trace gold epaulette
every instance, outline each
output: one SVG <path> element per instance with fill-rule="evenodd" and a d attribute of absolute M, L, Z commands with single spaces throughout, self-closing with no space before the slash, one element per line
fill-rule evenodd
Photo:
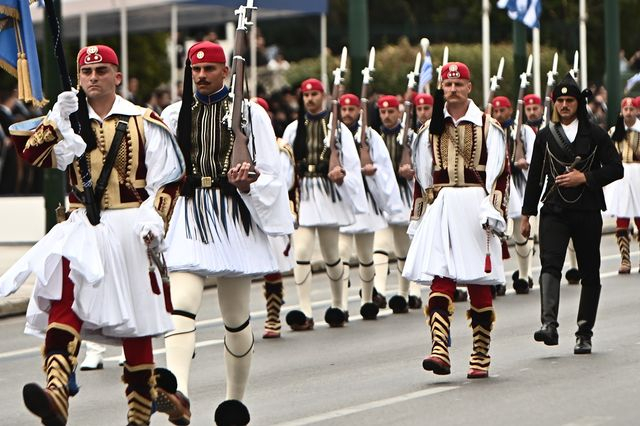
<path fill-rule="evenodd" d="M 165 129 L 167 132 L 172 133 L 168 126 L 166 124 L 158 114 L 151 109 L 146 107 L 143 116 L 144 120 L 145 120 L 161 127 Z"/>
<path fill-rule="evenodd" d="M 497 120 L 489 115 L 490 114 L 485 114 L 486 116 L 486 123 L 492 125 L 497 129 L 504 135 L 505 131 Z M 488 133 L 489 126 L 485 126 L 485 139 Z"/>
<path fill-rule="evenodd" d="M 294 155 L 292 146 L 283 139 L 278 137 L 276 141 L 281 152 L 285 152 L 289 157 L 293 165 L 294 161 Z"/>
<path fill-rule="evenodd" d="M 425 131 L 427 131 L 428 130 L 430 125 L 431 119 L 430 119 L 426 122 L 418 129 L 417 134 L 418 136 Z"/>

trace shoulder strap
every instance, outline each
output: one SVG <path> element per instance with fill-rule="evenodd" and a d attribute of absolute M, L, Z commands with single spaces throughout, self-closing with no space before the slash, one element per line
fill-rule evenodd
<path fill-rule="evenodd" d="M 549 125 L 549 130 L 552 136 L 552 139 L 560 149 L 560 150 L 566 154 L 572 159 L 576 156 L 572 146 L 567 137 L 560 123 L 554 123 Z"/>
<path fill-rule="evenodd" d="M 100 204 L 107 186 L 108 180 L 116 160 L 120 145 L 127 133 L 129 116 L 118 116 L 119 120 L 117 124 L 115 133 L 108 153 L 96 184 L 95 195 L 96 203 Z"/>

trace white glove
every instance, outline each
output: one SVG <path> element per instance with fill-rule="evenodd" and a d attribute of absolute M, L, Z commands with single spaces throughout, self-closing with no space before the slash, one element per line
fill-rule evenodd
<path fill-rule="evenodd" d="M 63 139 L 55 145 L 53 150 L 56 158 L 56 168 L 64 171 L 68 165 L 72 163 L 75 158 L 83 154 L 86 150 L 86 144 L 81 136 L 73 132 L 70 126 L 59 129 Z"/>
<path fill-rule="evenodd" d="M 504 233 L 506 230 L 506 224 L 503 218 L 501 217 L 499 218 L 488 218 L 483 222 L 485 223 L 493 230 L 494 230 L 499 233 Z"/>
<path fill-rule="evenodd" d="M 134 231 L 146 247 L 148 241 L 150 248 L 155 249 L 159 248 L 163 252 L 165 248 L 163 244 L 164 240 L 164 222 L 162 218 L 151 204 L 143 204 L 138 210 L 139 216 L 138 221 L 134 227 Z"/>
<path fill-rule="evenodd" d="M 489 227 L 499 233 L 504 233 L 506 230 L 506 223 L 500 212 L 491 204 L 490 197 L 488 196 L 483 199 L 480 205 L 480 209 L 479 220 L 481 226 L 488 224 Z"/>
<path fill-rule="evenodd" d="M 71 91 L 66 91 L 59 94 L 58 100 L 54 105 L 48 116 L 49 120 L 53 121 L 61 132 L 71 128 L 69 117 L 72 113 L 78 111 L 78 100 L 75 89 Z"/>
<path fill-rule="evenodd" d="M 59 94 L 54 108 L 58 108 L 61 118 L 66 119 L 73 113 L 77 111 L 79 106 L 77 94 L 77 91 L 72 89 L 71 91 L 66 91 Z"/>

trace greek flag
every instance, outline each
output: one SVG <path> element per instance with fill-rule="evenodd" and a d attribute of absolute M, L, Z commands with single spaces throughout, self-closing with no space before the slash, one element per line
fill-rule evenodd
<path fill-rule="evenodd" d="M 542 0 L 497 0 L 497 8 L 506 9 L 509 16 L 512 20 L 517 20 L 521 22 L 529 28 L 539 28 L 539 19 L 542 7 Z"/>
<path fill-rule="evenodd" d="M 41 106 L 47 102 L 44 98 L 35 37 L 29 6 L 31 2 L 27 0 L 0 0 L 0 66 L 18 79 L 18 94 L 20 99 Z"/>
<path fill-rule="evenodd" d="M 425 87 L 429 84 L 432 79 L 433 69 L 432 63 L 431 56 L 429 51 L 427 51 L 420 72 L 419 76 L 418 93 L 425 93 Z"/>

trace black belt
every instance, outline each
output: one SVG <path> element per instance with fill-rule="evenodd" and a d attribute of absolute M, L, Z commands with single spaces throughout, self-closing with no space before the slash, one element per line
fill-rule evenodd
<path fill-rule="evenodd" d="M 193 196 L 196 188 L 206 189 L 219 188 L 224 195 L 232 195 L 237 192 L 237 188 L 228 181 L 227 177 L 211 177 L 192 174 L 187 176 L 181 190 L 181 195 L 189 197 Z"/>

